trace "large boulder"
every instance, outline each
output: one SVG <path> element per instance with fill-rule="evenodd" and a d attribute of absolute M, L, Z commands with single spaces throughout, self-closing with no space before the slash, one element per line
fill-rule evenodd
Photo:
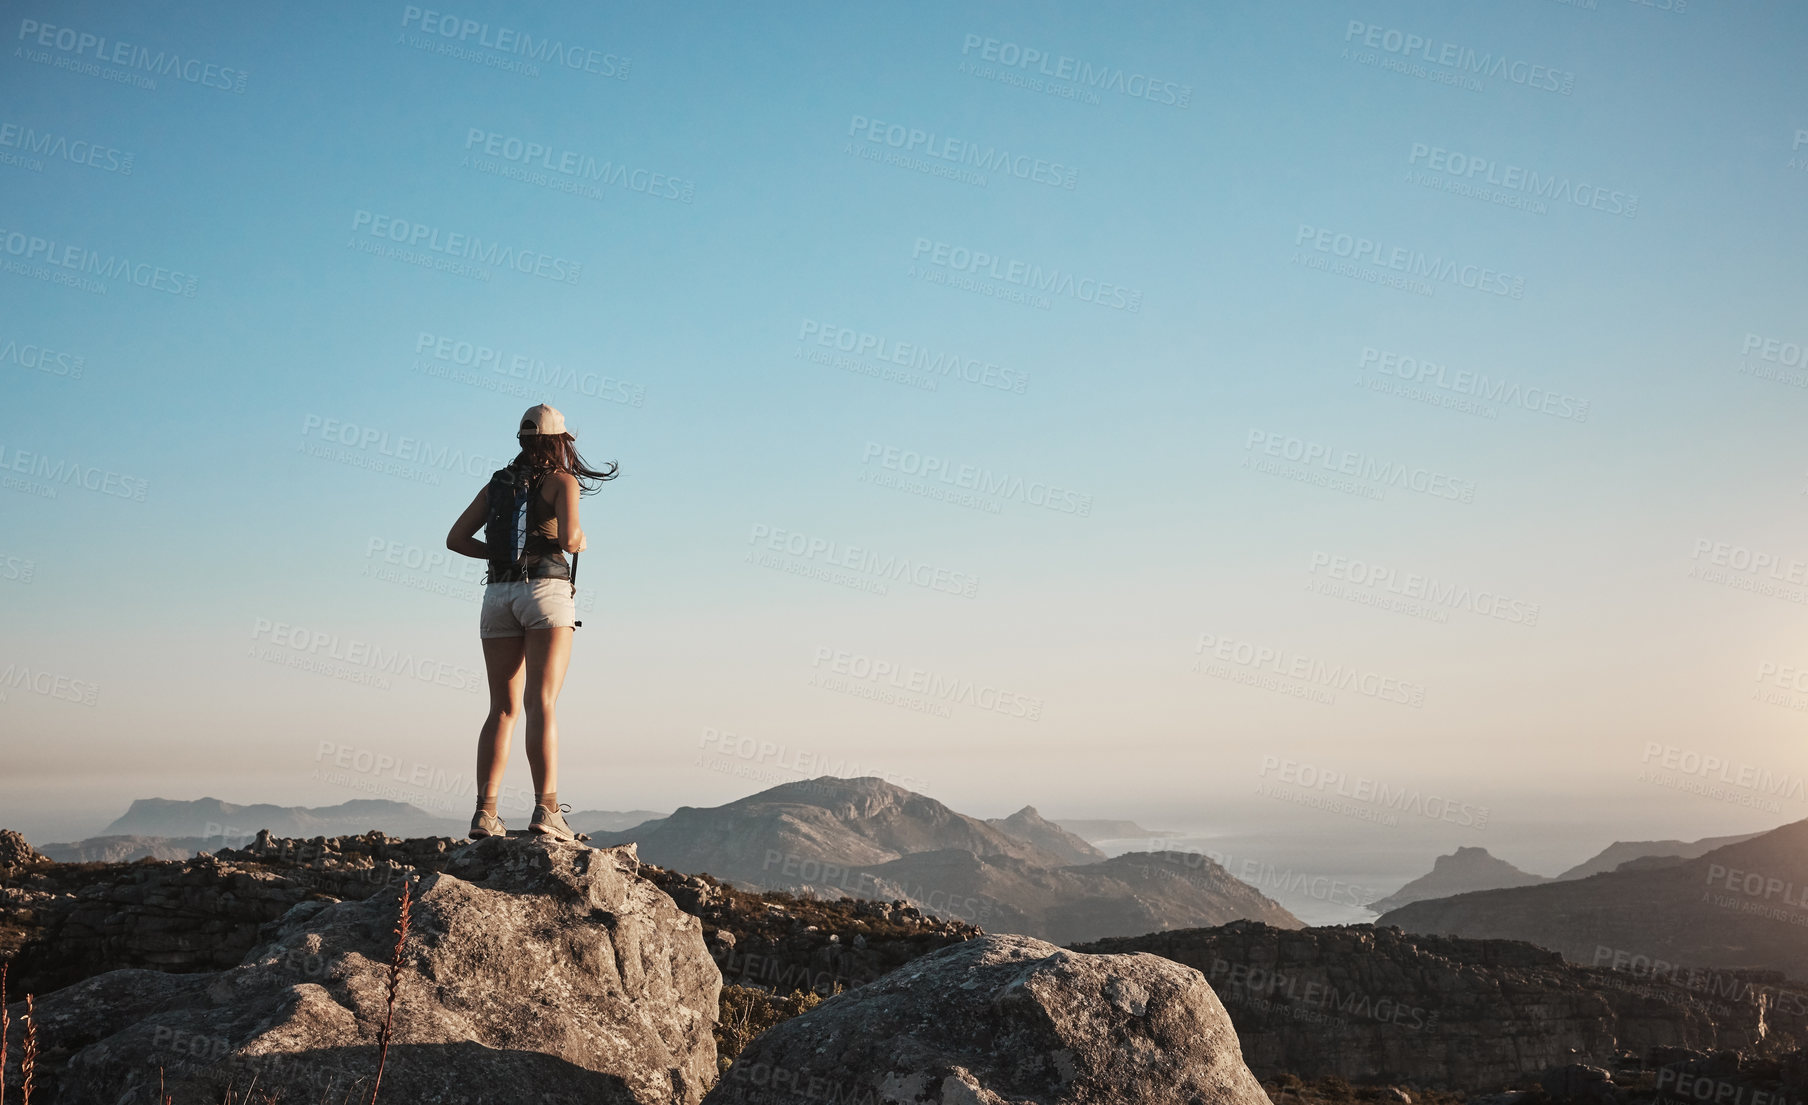
<path fill-rule="evenodd" d="M 772 1028 L 749 1044 L 706 1099 L 706 1105 L 839 1102 L 890 1105 L 1014 1105 L 1018 1102 L 1191 1105 L 1268 1105 L 1268 1097 L 1242 1061 L 1236 1031 L 1200 972 L 1151 954 L 1087 955 L 1024 936 L 987 935 L 942 949 Z"/>
<path fill-rule="evenodd" d="M 634 846 L 598 850 L 577 842 L 489 837 L 452 850 L 443 870 L 420 876 L 394 1011 L 394 1035 L 382 1081 L 383 1099 L 410 1102 L 540 1101 L 696 1105 L 716 1073 L 712 1030 L 721 982 L 697 921 L 639 873 Z M 387 977 L 395 941 L 397 898 L 384 892 L 360 900 L 299 902 L 269 928 L 269 939 L 232 970 L 179 976 L 135 969 L 108 972 L 38 999 L 39 1042 L 58 1063 L 40 1065 L 41 1076 L 56 1068 L 53 1102 L 153 1102 L 159 1081 L 176 1105 L 246 1099 L 253 1087 L 282 1101 L 311 1102 L 367 1097 L 387 1008 Z"/>

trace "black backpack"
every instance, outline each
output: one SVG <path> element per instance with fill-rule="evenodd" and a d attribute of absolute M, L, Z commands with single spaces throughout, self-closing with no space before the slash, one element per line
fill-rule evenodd
<path fill-rule="evenodd" d="M 489 551 L 489 570 L 484 582 L 522 581 L 528 578 L 526 562 L 530 551 L 528 547 L 533 536 L 528 523 L 530 509 L 545 477 L 545 471 L 530 472 L 511 465 L 493 472 L 487 490 L 488 516 L 485 525 L 485 542 Z M 574 597 L 578 553 L 571 553 L 570 580 Z"/>

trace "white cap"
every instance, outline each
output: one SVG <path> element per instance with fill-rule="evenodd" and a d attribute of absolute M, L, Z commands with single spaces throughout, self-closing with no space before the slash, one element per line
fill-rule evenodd
<path fill-rule="evenodd" d="M 555 435 L 567 433 L 564 418 L 561 412 L 549 405 L 543 403 L 528 409 L 522 417 L 518 436 Z"/>

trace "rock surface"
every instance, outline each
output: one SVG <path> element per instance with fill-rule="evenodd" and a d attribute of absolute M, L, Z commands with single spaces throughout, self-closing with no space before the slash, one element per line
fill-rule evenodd
<path fill-rule="evenodd" d="M 711 1105 L 750 1105 L 785 1102 L 902 1103 L 935 1102 L 945 1105 L 1056 1105 L 1082 1102 L 1178 1105 L 1268 1105 L 1268 1098 L 1240 1057 L 1236 1031 L 1200 973 L 1153 955 L 1082 955 L 1027 937 L 993 935 L 945 948 L 769 1030 L 746 1049 L 705 1100 Z"/>
<path fill-rule="evenodd" d="M 1201 970 L 1229 1011 L 1251 1069 L 1264 1078 L 1286 1073 L 1308 1078 L 1334 1075 L 1353 1081 L 1392 1082 L 1475 1091 L 1501 1088 L 1581 1060 L 1609 1066 L 1620 1051 L 1670 1045 L 1706 1049 L 1753 1046 L 1767 1037 L 1808 1033 L 1808 1002 L 1786 1000 L 1777 976 L 1760 972 L 1726 976 L 1717 991 L 1649 980 L 1622 971 L 1569 965 L 1556 953 L 1521 942 L 1431 937 L 1368 925 L 1282 930 L 1246 921 L 1213 928 L 1095 941 L 1075 948 L 1088 953 L 1153 952 Z"/>
<path fill-rule="evenodd" d="M 147 968 L 176 973 L 236 966 L 259 941 L 259 929 L 299 903 L 396 895 L 403 875 L 443 870 L 457 843 L 446 839 L 400 840 L 376 834 L 305 841 L 262 836 L 248 848 L 180 861 L 74 865 L 45 863 L 0 876 L 0 957 L 11 957 L 13 992 L 45 993 L 112 969 Z M 726 984 L 733 983 L 778 991 L 806 990 L 825 995 L 869 982 L 911 958 L 979 934 L 973 925 L 931 916 L 904 901 L 801 898 L 777 892 L 752 893 L 727 886 L 706 875 L 689 875 L 642 863 L 639 872 L 703 922 L 708 945 Z"/>
<path fill-rule="evenodd" d="M 443 871 L 429 871 L 420 880 L 395 1011 L 395 1036 L 382 1082 L 386 1099 L 422 1102 L 521 1101 L 520 1087 L 530 1086 L 535 1101 L 696 1103 L 714 1077 L 713 1027 L 721 979 L 704 944 L 701 924 L 643 877 L 632 848 L 603 849 L 531 838 L 489 838 L 445 850 Z M 40 1033 L 48 1048 L 44 1082 L 50 1102 L 129 1101 L 163 1083 L 176 1105 L 218 1101 L 230 1085 L 242 1096 L 255 1077 L 262 1088 L 283 1087 L 297 1103 L 365 1096 L 374 1069 L 397 906 L 387 893 L 339 902 L 321 896 L 297 903 L 263 933 L 267 939 L 233 969 L 212 973 L 108 972 L 38 999 Z"/>
<path fill-rule="evenodd" d="M 1491 855 L 1484 847 L 1458 847 L 1454 853 L 1436 857 L 1431 872 L 1406 884 L 1397 891 L 1370 904 L 1369 908 L 1380 914 L 1413 902 L 1474 891 L 1533 885 L 1549 881 L 1548 877 L 1523 871 L 1512 864 Z"/>

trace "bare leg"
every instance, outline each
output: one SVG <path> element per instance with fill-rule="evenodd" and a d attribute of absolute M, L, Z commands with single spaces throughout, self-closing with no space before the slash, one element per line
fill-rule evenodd
<path fill-rule="evenodd" d="M 530 629 L 526 631 L 525 665 L 526 685 L 523 695 L 526 717 L 526 747 L 536 795 L 557 790 L 557 738 L 556 703 L 568 667 L 573 630 L 570 626 L 550 629 Z"/>
<path fill-rule="evenodd" d="M 483 638 L 482 643 L 490 697 L 489 712 L 480 731 L 477 756 L 476 777 L 480 798 L 493 798 L 498 795 L 509 755 L 514 723 L 522 711 L 524 639 L 519 637 Z"/>

